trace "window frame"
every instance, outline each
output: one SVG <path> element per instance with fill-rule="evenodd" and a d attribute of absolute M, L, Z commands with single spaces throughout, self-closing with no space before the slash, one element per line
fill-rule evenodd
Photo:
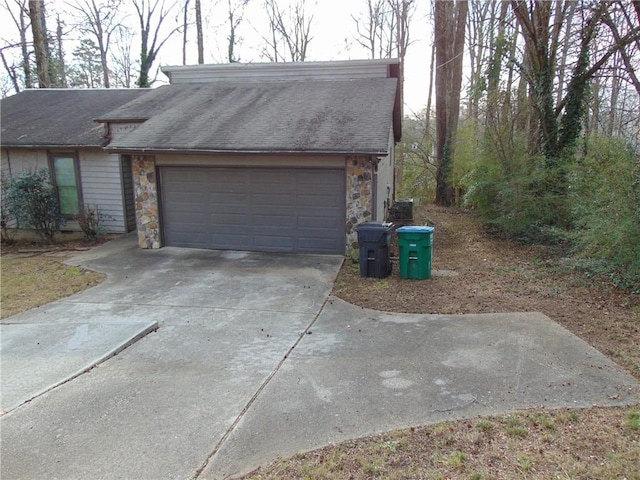
<path fill-rule="evenodd" d="M 78 211 L 74 214 L 64 213 L 60 212 L 63 217 L 67 219 L 71 219 L 82 211 L 84 205 L 80 178 L 80 165 L 78 151 L 63 150 L 58 151 L 48 151 L 48 162 L 51 181 L 54 187 L 59 207 L 58 207 L 61 211 L 62 203 L 60 197 L 58 182 L 56 176 L 55 162 L 57 158 L 73 158 L 75 180 L 76 184 L 75 186 L 76 190 L 78 205 Z"/>

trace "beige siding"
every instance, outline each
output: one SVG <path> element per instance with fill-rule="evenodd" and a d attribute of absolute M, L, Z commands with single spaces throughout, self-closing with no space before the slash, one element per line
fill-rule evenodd
<path fill-rule="evenodd" d="M 284 63 L 235 64 L 185 66 L 173 66 L 163 67 L 162 71 L 168 76 L 171 84 L 216 81 L 225 81 L 262 82 L 266 80 L 336 80 L 366 78 L 389 78 L 389 64 L 397 64 L 397 60 L 352 60 L 348 61 Z"/>
<path fill-rule="evenodd" d="M 48 158 L 46 150 L 36 150 L 2 149 L 2 171 L 15 175 L 26 171 L 44 169 L 48 169 Z"/>
<path fill-rule="evenodd" d="M 287 168 L 291 167 L 310 168 L 344 168 L 345 162 L 345 157 L 338 155 L 327 155 L 323 156 L 315 155 L 275 155 L 256 154 L 252 155 L 217 155 L 213 156 L 201 155 L 156 155 L 156 165 L 161 166 L 179 166 L 183 165 L 196 166 L 244 167 L 268 167 Z"/>
<path fill-rule="evenodd" d="M 395 151 L 393 139 L 393 130 L 390 133 L 389 145 L 390 155 L 380 158 L 377 168 L 375 187 L 375 208 L 374 221 L 386 221 L 386 212 L 394 195 L 394 159 Z"/>
<path fill-rule="evenodd" d="M 85 205 L 98 206 L 101 212 L 109 217 L 104 223 L 110 233 L 122 233 L 127 231 L 123 198 L 122 174 L 119 156 L 100 152 L 88 152 L 84 151 L 79 153 L 83 201 Z"/>

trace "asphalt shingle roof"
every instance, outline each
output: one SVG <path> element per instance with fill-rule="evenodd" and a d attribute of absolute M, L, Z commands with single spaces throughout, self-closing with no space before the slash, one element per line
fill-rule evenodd
<path fill-rule="evenodd" d="M 100 147 L 106 143 L 104 136 L 104 125 L 94 122 L 95 118 L 121 105 L 148 93 L 150 89 L 34 89 L 24 91 L 0 101 L 1 121 L 0 141 L 3 147 L 10 146 L 28 147 L 32 146 L 53 147 L 95 146 Z"/>
<path fill-rule="evenodd" d="M 153 89 L 147 94 L 100 117 L 100 120 L 113 122 L 144 121 L 137 129 L 113 141 L 107 148 L 122 151 L 258 152 L 387 153 L 397 87 L 396 78 L 367 78 L 369 79 L 306 81 L 275 81 L 259 83 L 234 83 L 220 82 L 173 84 Z"/>

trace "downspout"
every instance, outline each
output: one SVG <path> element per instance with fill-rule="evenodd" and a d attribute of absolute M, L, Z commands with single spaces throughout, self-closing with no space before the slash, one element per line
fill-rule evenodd
<path fill-rule="evenodd" d="M 378 165 L 380 161 L 380 157 L 371 156 L 372 172 L 372 220 L 378 220 L 378 210 L 377 206 L 378 194 Z"/>

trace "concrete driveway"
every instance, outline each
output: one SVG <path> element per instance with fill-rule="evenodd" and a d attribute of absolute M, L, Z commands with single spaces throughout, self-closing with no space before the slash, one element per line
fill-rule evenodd
<path fill-rule="evenodd" d="M 0 477 L 4 479 L 75 478 L 183 479 L 196 478 L 224 478 L 250 470 L 275 458 L 350 438 L 413 425 L 532 407 L 586 407 L 594 404 L 621 405 L 639 402 L 639 384 L 610 360 L 539 313 L 453 316 L 391 314 L 357 308 L 329 295 L 342 261 L 341 257 L 258 254 L 166 248 L 154 251 L 137 250 L 130 235 L 74 257 L 73 263 L 108 273 L 108 281 L 83 293 L 4 320 L 2 326 L 2 433 Z"/>

